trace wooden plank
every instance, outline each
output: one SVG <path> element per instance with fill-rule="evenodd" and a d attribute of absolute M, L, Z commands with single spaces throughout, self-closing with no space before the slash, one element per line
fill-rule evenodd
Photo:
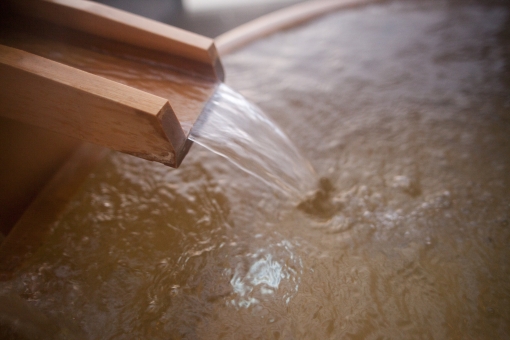
<path fill-rule="evenodd" d="M 281 30 L 296 26 L 302 23 L 328 13 L 332 11 L 355 6 L 358 6 L 377 1 L 378 0 L 313 0 L 297 4 L 274 12 L 256 19 L 231 30 L 217 37 L 215 42 L 219 55 L 222 56 L 232 52 L 256 40 Z"/>
<path fill-rule="evenodd" d="M 52 225 L 65 208 L 88 175 L 102 158 L 108 153 L 108 149 L 87 143 L 83 143 L 65 163 L 47 184 L 23 215 L 0 245 L 0 281 L 7 281 L 29 256 L 34 253 L 44 242 Z"/>
<path fill-rule="evenodd" d="M 10 0 L 11 5 L 22 14 L 35 17 L 70 28 L 128 44 L 161 52 L 206 64 L 210 67 L 217 80 L 222 81 L 224 77 L 223 70 L 216 48 L 212 39 L 130 13 L 91 1 L 79 0 Z"/>
<path fill-rule="evenodd" d="M 0 231 L 6 236 L 41 190 L 75 150 L 82 141 L 59 134 L 31 125 L 26 124 L 2 117 L 0 118 Z"/>
<path fill-rule="evenodd" d="M 177 167 L 187 146 L 187 139 L 170 105 L 166 99 L 145 92 L 14 48 L 0 45 L 0 109 L 0 115 L 94 143 L 150 160 Z"/>

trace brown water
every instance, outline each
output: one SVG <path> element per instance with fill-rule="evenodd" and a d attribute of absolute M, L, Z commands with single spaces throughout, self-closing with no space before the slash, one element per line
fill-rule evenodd
<path fill-rule="evenodd" d="M 316 199 L 297 206 L 278 196 L 271 188 L 196 144 L 177 171 L 115 152 L 90 177 L 54 227 L 50 239 L 11 280 L 1 285 L 0 322 L 13 325 L 17 318 L 18 332 L 34 339 L 36 333 L 63 338 L 154 339 L 328 339 L 423 338 L 446 339 L 504 339 L 510 337 L 510 154 L 509 9 L 496 3 L 418 2 L 407 1 L 368 6 L 341 12 L 302 27 L 276 34 L 223 59 L 231 86 L 262 107 L 279 125 L 325 179 Z"/>

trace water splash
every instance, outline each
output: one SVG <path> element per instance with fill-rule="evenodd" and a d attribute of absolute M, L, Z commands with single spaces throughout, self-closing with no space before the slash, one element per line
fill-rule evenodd
<path fill-rule="evenodd" d="M 290 198 L 302 199 L 315 189 L 318 181 L 315 171 L 309 162 L 302 156 L 282 130 L 256 106 L 248 101 L 240 94 L 222 83 L 206 106 L 190 133 L 189 139 L 226 158 L 240 168 L 263 181 L 270 186 L 282 192 Z"/>

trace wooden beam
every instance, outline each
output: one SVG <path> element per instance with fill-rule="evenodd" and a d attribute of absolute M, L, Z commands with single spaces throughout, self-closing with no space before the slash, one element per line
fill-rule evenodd
<path fill-rule="evenodd" d="M 0 115 L 23 122 L 31 124 L 150 160 L 160 162 L 176 168 L 189 147 L 187 139 L 167 99 L 70 67 L 24 51 L 0 45 Z"/>
<path fill-rule="evenodd" d="M 91 34 L 123 43 L 164 53 L 207 65 L 217 80 L 222 81 L 224 77 L 223 70 L 213 39 L 209 38 L 111 7 L 90 1 L 82 0 L 10 0 L 11 6 L 21 14 L 34 17 L 82 32 Z"/>

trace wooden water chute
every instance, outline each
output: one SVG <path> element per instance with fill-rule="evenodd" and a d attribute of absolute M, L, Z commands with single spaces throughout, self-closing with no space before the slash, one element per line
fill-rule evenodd
<path fill-rule="evenodd" d="M 254 40 L 337 9 L 360 5 L 373 0 L 310 0 L 268 15 L 227 32 L 215 40 L 215 44 L 209 39 L 94 3 L 83 1 L 46 1 L 10 0 L 15 3 L 3 12 L 0 3 L 0 16 L 5 13 L 16 17 L 15 23 L 10 25 L 0 22 L 9 29 L 0 31 L 0 44 L 11 48 L 11 53 L 21 53 L 13 49 L 44 58 L 46 62 L 55 62 L 53 54 L 41 56 L 41 52 L 20 43 L 19 32 L 26 29 L 19 24 L 20 17 L 24 24 L 38 28 L 49 27 L 48 32 L 67 45 L 91 46 L 117 56 L 137 54 L 141 59 L 151 63 L 162 63 L 180 71 L 184 78 L 190 76 L 205 89 L 198 98 L 208 98 L 214 91 L 219 81 L 223 79 L 221 63 L 216 55 L 216 46 L 221 57 Z M 4 180 L 0 170 L 0 184 L 4 190 L 0 192 L 0 217 L 10 215 L 6 224 L 0 221 L 0 232 L 8 236 L 2 241 L 0 233 L 0 282 L 8 279 L 45 240 L 53 223 L 95 166 L 107 153 L 107 149 L 88 143 L 80 143 L 63 135 L 48 133 L 42 129 L 4 118 L 6 105 L 3 101 L 13 99 L 0 93 L 0 132 L 11 131 L 4 140 L 15 140 L 12 144 L 3 148 L 0 142 L 0 163 L 3 150 L 18 157 L 7 157 L 4 167 Z M 200 107 L 184 110 L 177 109 L 190 101 L 188 96 L 168 96 L 167 100 L 185 135 L 190 128 L 189 122 L 194 122 L 201 111 Z M 195 38 L 195 44 L 187 49 L 180 48 L 181 52 L 185 50 L 191 54 L 179 56 L 164 49 L 174 45 L 164 43 L 173 40 L 161 32 L 167 30 Z M 130 87 L 131 94 L 142 92 L 149 101 L 155 97 L 166 98 Z M 87 72 L 87 77 L 105 83 L 107 78 L 94 76 L 93 72 Z M 102 101 L 103 92 L 82 94 Z M 94 20 L 104 20 L 116 28 L 101 26 Z M 53 12 L 52 8 L 75 13 L 68 16 L 61 13 Z M 39 39 L 43 42 L 52 41 L 39 31 Z M 187 151 L 185 147 L 177 158 L 177 165 Z M 43 143 L 30 140 L 29 136 L 47 140 Z M 126 86 L 115 82 L 120 91 L 126 90 Z M 32 23 L 33 17 L 43 17 L 44 20 Z M 54 22 L 65 29 L 55 30 Z M 47 161 L 44 169 L 39 168 L 43 161 Z M 46 172 L 46 177 L 33 174 Z M 0 77 L 3 91 L 6 84 Z M 20 148 L 23 143 L 29 143 L 28 147 Z M 157 105 L 153 105 L 153 112 L 157 111 Z M 2 64 L 0 69 L 11 67 Z M 80 74 L 86 73 L 73 67 Z M 88 6 L 88 12 L 81 6 Z M 27 119 L 27 123 L 34 124 L 31 120 Z M 79 51 L 88 53 L 90 49 Z M 14 21 L 7 17 L 6 22 Z M 16 31 L 13 35 L 11 25 Z M 189 55 L 196 55 L 196 60 Z M 26 165 L 32 161 L 31 167 Z"/>
<path fill-rule="evenodd" d="M 0 43 L 0 116 L 41 127 L 46 129 L 150 160 L 159 162 L 177 168 L 192 144 L 186 139 L 189 131 L 218 84 L 223 80 L 223 70 L 213 40 L 208 38 L 103 5 L 83 0 L 15 0 L 2 4 Z M 68 51 L 73 49 L 106 56 L 101 65 L 103 69 L 114 66 L 139 64 L 145 67 L 159 68 L 170 74 L 168 78 L 174 79 L 169 91 L 152 91 L 106 72 L 98 73 L 93 67 L 82 69 L 75 63 L 62 60 L 60 51 Z M 143 83 L 143 79 L 137 79 L 138 83 Z"/>

